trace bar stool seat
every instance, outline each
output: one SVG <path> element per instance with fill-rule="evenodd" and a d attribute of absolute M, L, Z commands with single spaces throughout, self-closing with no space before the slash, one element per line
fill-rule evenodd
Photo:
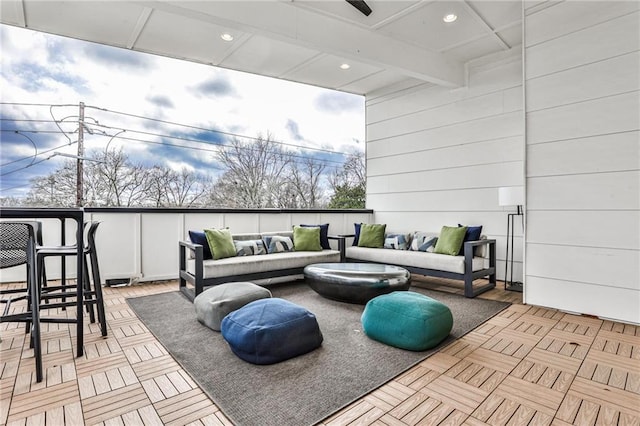
<path fill-rule="evenodd" d="M 92 306 L 96 306 L 98 319 L 100 323 L 102 336 L 107 336 L 106 321 L 99 268 L 95 243 L 95 234 L 101 222 L 91 221 L 84 224 L 86 235 L 83 260 L 84 276 L 83 289 L 84 299 L 83 303 L 88 308 L 91 323 L 95 323 L 95 313 Z M 40 309 L 50 309 L 67 306 L 66 297 L 74 297 L 73 293 L 67 292 L 66 277 L 61 276 L 61 286 L 49 286 L 47 282 L 45 258 L 50 257 L 56 257 L 77 256 L 77 245 L 70 245 L 66 246 L 38 246 L 36 252 L 38 270 L 39 288 L 41 292 L 40 298 L 46 302 L 42 305 Z M 53 299 L 62 299 L 60 303 L 46 303 Z M 91 280 L 89 276 L 89 261 L 91 266 Z M 56 319 L 47 319 L 46 322 L 56 322 Z M 65 322 L 64 318 L 57 321 Z"/>
<path fill-rule="evenodd" d="M 2 221 L 0 225 L 0 269 L 23 265 L 26 265 L 27 276 L 26 281 L 26 287 L 0 290 L 0 294 L 4 296 L 1 301 L 6 307 L 0 315 L 0 322 L 23 322 L 27 324 L 26 332 L 30 332 L 30 348 L 34 349 L 36 381 L 41 382 L 43 378 L 43 373 L 40 331 L 39 302 L 38 291 L 33 287 L 37 286 L 35 249 L 36 243 L 36 230 L 39 226 L 39 222 L 10 222 Z M 11 304 L 22 300 L 27 300 L 27 308 L 18 313 L 12 313 Z"/>

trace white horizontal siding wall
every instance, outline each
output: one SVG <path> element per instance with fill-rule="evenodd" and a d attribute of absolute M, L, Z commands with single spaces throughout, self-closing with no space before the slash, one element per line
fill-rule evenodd
<path fill-rule="evenodd" d="M 506 242 L 507 212 L 515 210 L 498 206 L 498 187 L 524 185 L 524 129 L 522 93 L 522 62 L 520 49 L 516 47 L 513 52 L 486 58 L 469 65 L 468 86 L 457 89 L 450 89 L 426 84 L 368 96 L 366 104 L 367 130 L 367 208 L 373 209 L 376 222 L 387 224 L 387 229 L 393 231 L 439 231 L 443 225 L 454 226 L 458 224 L 483 225 L 483 234 L 497 240 L 498 278 L 503 279 Z M 514 280 L 522 278 L 522 222 L 517 222 L 516 230 Z"/>
<path fill-rule="evenodd" d="M 525 97 L 527 128 L 526 134 L 527 222 L 525 297 L 528 303 L 640 324 L 640 3 L 632 1 L 565 1 L 525 11 Z"/>

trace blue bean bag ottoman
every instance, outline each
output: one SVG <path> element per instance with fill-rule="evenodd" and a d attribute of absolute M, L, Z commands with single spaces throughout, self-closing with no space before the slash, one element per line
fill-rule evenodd
<path fill-rule="evenodd" d="M 434 347 L 444 340 L 449 334 L 453 325 L 453 319 L 450 309 L 443 303 L 418 293 L 405 291 L 397 291 L 389 294 L 375 297 L 366 304 L 361 320 L 364 331 L 367 336 L 380 342 L 396 347 L 413 351 L 423 351 Z"/>
<path fill-rule="evenodd" d="M 230 313 L 253 301 L 271 297 L 271 292 L 265 288 L 249 282 L 235 282 L 231 283 L 221 284 L 208 289 L 201 293 L 195 298 L 193 303 L 195 308 L 197 320 L 213 330 L 220 331 L 222 319 Z"/>
<path fill-rule="evenodd" d="M 309 352 L 319 347 L 323 340 L 315 315 L 304 308 L 282 299 L 276 298 L 269 298 L 252 302 L 226 316 L 222 321 L 221 332 L 233 352 L 242 359 L 253 364 L 271 364 L 286 360 Z"/>

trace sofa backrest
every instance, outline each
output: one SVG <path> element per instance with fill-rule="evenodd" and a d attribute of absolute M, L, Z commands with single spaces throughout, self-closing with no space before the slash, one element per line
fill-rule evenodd
<path fill-rule="evenodd" d="M 262 239 L 262 238 L 261 234 L 255 233 L 242 233 L 238 234 L 232 234 L 232 238 L 235 240 L 240 241 L 257 240 Z"/>
<path fill-rule="evenodd" d="M 290 231 L 265 232 L 262 232 L 261 235 L 262 237 L 269 236 L 276 236 L 274 235 L 288 237 L 292 239 L 293 239 L 293 231 L 289 230 Z"/>

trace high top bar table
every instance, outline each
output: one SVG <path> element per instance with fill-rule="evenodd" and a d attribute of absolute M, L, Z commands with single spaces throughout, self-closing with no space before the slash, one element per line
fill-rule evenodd
<path fill-rule="evenodd" d="M 84 212 L 82 208 L 0 208 L 0 219 L 31 219 L 52 218 L 61 219 L 64 231 L 64 219 L 71 219 L 75 221 L 77 225 L 76 231 L 77 263 L 77 272 L 76 301 L 76 319 L 67 321 L 76 324 L 77 329 L 76 333 L 77 339 L 77 357 L 83 356 L 83 286 L 84 279 L 83 274 L 83 251 L 84 247 L 83 234 Z M 47 322 L 46 319 L 41 318 L 41 322 Z M 55 322 L 62 322 L 57 320 Z"/>

